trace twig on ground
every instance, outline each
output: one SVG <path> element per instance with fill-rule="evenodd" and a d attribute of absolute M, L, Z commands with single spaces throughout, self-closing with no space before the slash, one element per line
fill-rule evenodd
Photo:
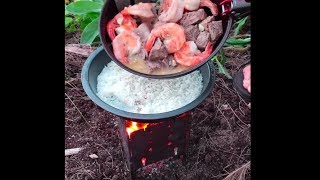
<path fill-rule="evenodd" d="M 76 80 L 79 80 L 76 78 L 70 78 L 69 80 L 65 80 L 65 83 L 70 83 Z"/>
<path fill-rule="evenodd" d="M 246 113 L 244 112 L 242 107 L 241 104 L 242 103 L 247 104 L 242 100 L 244 99 L 240 99 L 239 103 L 238 104 L 238 109 L 239 109 L 241 114 L 242 114 L 244 117 Z M 247 105 L 246 104 L 246 106 L 247 106 Z"/>
<path fill-rule="evenodd" d="M 111 158 L 111 163 L 112 167 L 110 168 L 113 168 L 113 158 L 110 152 L 104 147 L 100 144 L 96 143 L 95 144 L 101 147 L 108 153 Z"/>
<path fill-rule="evenodd" d="M 224 167 L 223 170 L 224 171 L 228 173 L 226 174 L 230 174 L 231 173 L 226 170 L 226 169 L 231 166 L 235 164 L 228 164 L 231 162 L 229 161 L 227 166 Z M 230 160 L 232 158 L 231 156 Z"/>
<path fill-rule="evenodd" d="M 224 114 L 220 109 L 219 107 L 218 110 L 222 115 L 227 123 L 230 129 L 231 131 L 232 129 L 231 124 L 229 122 L 227 118 Z"/>
<path fill-rule="evenodd" d="M 223 88 L 224 86 L 226 90 L 227 89 L 230 93 L 234 95 L 234 91 L 233 93 L 232 91 L 228 86 L 224 80 L 224 79 L 221 78 Z"/>
<path fill-rule="evenodd" d="M 250 145 L 246 145 L 241 151 L 239 156 L 241 157 L 244 151 L 245 149 L 246 151 L 246 148 Z M 239 159 L 238 157 L 237 164 L 239 164 L 240 157 Z"/>
<path fill-rule="evenodd" d="M 250 161 L 248 162 L 232 172 L 226 177 L 222 180 L 245 180 L 245 176 L 248 169 L 250 169 Z"/>
<path fill-rule="evenodd" d="M 78 90 L 80 88 L 77 87 L 73 84 L 69 82 L 67 82 L 65 83 L 71 86 L 71 87 Z"/>
<path fill-rule="evenodd" d="M 67 97 L 75 107 L 85 122 L 91 127 L 91 126 L 87 121 L 86 119 L 78 108 L 72 100 L 68 95 L 66 92 L 65 94 Z"/>
<path fill-rule="evenodd" d="M 237 51 L 242 53 L 245 52 L 250 49 L 250 45 L 247 46 L 242 48 L 238 47 L 228 46 L 230 47 L 224 47 L 223 50 L 229 51 L 227 50 L 233 51 Z"/>
<path fill-rule="evenodd" d="M 199 157 L 202 147 L 203 147 L 203 152 L 201 154 L 204 152 L 205 152 L 205 146 L 202 146 L 198 148 L 200 149 L 199 150 L 197 155 L 197 159 L 195 164 L 195 168 L 197 168 L 197 166 L 199 163 Z"/>
<path fill-rule="evenodd" d="M 73 122 L 73 120 L 69 118 L 65 117 L 65 121 L 66 120 Z"/>
<path fill-rule="evenodd" d="M 233 109 L 229 103 L 227 103 L 229 106 L 234 115 L 236 116 L 238 120 L 246 126 L 249 126 L 247 124 L 243 122 Z"/>
<path fill-rule="evenodd" d="M 210 177 L 216 179 L 226 175 L 229 175 L 227 174 L 220 174 L 216 175 L 213 175 Z"/>

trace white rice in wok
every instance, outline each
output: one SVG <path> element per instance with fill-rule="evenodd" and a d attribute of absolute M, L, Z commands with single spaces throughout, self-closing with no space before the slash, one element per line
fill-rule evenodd
<path fill-rule="evenodd" d="M 195 71 L 187 75 L 178 78 L 170 79 L 151 79 L 138 76 L 128 72 L 120 67 L 112 61 L 102 70 L 97 79 L 97 95 L 106 103 L 116 108 L 129 112 L 145 114 L 152 114 L 166 112 L 180 108 L 188 104 L 197 98 L 200 94 L 203 87 L 202 76 L 199 71 Z"/>

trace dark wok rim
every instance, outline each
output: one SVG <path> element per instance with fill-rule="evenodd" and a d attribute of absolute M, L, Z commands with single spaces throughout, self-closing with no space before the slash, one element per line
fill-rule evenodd
<path fill-rule="evenodd" d="M 147 74 L 136 71 L 133 70 L 124 65 L 116 59 L 114 59 L 112 54 L 110 54 L 108 50 L 105 36 L 102 36 L 102 28 L 105 28 L 105 24 L 102 23 L 102 19 L 105 19 L 102 17 L 106 12 L 106 8 L 109 4 L 111 0 L 107 0 L 104 4 L 99 18 L 99 36 L 101 40 L 103 47 L 108 55 L 112 60 L 113 61 L 122 68 L 131 73 L 141 76 L 149 78 L 160 79 L 165 79 L 174 78 L 189 74 L 190 73 L 198 69 L 211 60 L 219 51 L 223 46 L 230 32 L 233 21 L 233 17 L 229 16 L 227 22 L 228 20 L 226 31 L 225 31 L 221 40 L 217 47 L 213 47 L 215 48 L 213 52 L 211 54 L 206 60 L 194 67 L 187 70 L 176 73 L 163 75 L 157 75 Z"/>
<path fill-rule="evenodd" d="M 132 119 L 145 120 L 145 122 L 151 122 L 154 120 L 170 118 L 176 116 L 177 116 L 186 112 L 189 111 L 197 106 L 212 92 L 214 86 L 215 78 L 215 71 L 213 67 L 213 65 L 211 61 L 208 63 L 206 65 L 209 71 L 208 77 L 206 78 L 210 78 L 208 85 L 204 91 L 200 96 L 190 103 L 178 109 L 163 113 L 151 114 L 145 114 L 133 113 L 121 110 L 113 107 L 109 105 L 104 102 L 96 95 L 91 87 L 90 87 L 88 79 L 89 75 L 89 69 L 93 60 L 100 52 L 104 50 L 103 47 L 100 47 L 94 51 L 87 59 L 83 66 L 81 74 L 81 80 L 84 90 L 93 102 L 102 108 L 116 115 L 127 118 Z"/>

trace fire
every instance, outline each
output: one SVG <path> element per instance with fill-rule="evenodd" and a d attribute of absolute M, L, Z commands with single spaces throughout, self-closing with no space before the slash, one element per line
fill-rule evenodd
<path fill-rule="evenodd" d="M 137 131 L 141 129 L 145 129 L 144 130 L 147 128 L 148 124 L 149 123 L 140 123 L 132 121 L 127 121 L 126 124 L 126 130 L 129 137 L 130 139 L 130 134 L 135 131 Z"/>

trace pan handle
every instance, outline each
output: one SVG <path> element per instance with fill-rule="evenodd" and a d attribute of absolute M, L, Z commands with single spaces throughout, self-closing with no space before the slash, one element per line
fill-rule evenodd
<path fill-rule="evenodd" d="M 233 15 L 242 14 L 246 14 L 250 13 L 251 8 L 251 4 L 250 1 L 248 2 L 245 0 L 223 0 L 220 4 L 222 8 L 222 12 L 221 15 L 223 16 L 227 16 L 231 14 Z"/>
<path fill-rule="evenodd" d="M 251 4 L 250 1 L 248 2 L 245 0 L 233 0 L 232 2 L 231 11 L 233 11 L 237 13 L 246 13 L 250 11 Z"/>

